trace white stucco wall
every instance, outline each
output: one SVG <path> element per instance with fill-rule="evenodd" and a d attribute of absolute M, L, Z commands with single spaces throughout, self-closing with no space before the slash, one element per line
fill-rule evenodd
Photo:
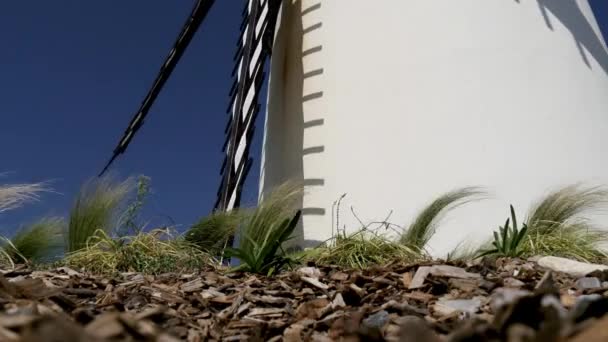
<path fill-rule="evenodd" d="M 332 203 L 347 192 L 341 206 L 340 225 L 355 231 L 360 225 L 350 211 L 351 205 L 365 223 L 384 219 L 392 209 L 391 223 L 407 225 L 421 207 L 444 192 L 467 185 L 485 186 L 494 194 L 492 200 L 471 204 L 448 215 L 431 244 L 434 254 L 443 254 L 461 241 L 484 239 L 507 217 L 510 202 L 523 215 L 531 202 L 555 187 L 581 181 L 608 184 L 608 53 L 586 0 L 375 0 L 285 0 L 273 53 L 260 185 L 264 191 L 288 179 L 303 179 L 308 191 L 303 199 L 303 238 L 309 245 L 332 236 Z"/>

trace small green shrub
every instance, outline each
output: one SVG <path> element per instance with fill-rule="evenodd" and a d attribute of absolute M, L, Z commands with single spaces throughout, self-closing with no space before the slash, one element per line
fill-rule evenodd
<path fill-rule="evenodd" d="M 514 209 L 512 205 L 510 207 L 511 217 L 507 219 L 504 226 L 500 227 L 498 232 L 494 231 L 494 241 L 492 242 L 493 248 L 488 250 L 482 250 L 477 257 L 482 257 L 488 255 L 507 257 L 519 257 L 525 252 L 521 247 L 522 242 L 526 236 L 528 228 L 525 222 L 519 230 Z M 512 228 L 510 228 L 510 224 L 512 224 Z"/>

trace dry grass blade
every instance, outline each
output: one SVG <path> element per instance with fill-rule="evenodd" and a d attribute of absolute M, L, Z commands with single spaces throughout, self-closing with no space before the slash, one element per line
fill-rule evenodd
<path fill-rule="evenodd" d="M 4 185 L 0 186 L 0 213 L 10 210 L 18 208 L 25 203 L 38 200 L 40 193 L 50 191 L 46 183 L 33 183 L 29 184 L 20 184 Z"/>
<path fill-rule="evenodd" d="M 134 183 L 132 177 L 122 182 L 114 182 L 109 176 L 87 182 L 79 193 L 70 213 L 67 238 L 67 248 L 68 252 L 73 252 L 86 246 L 87 241 L 96 231 L 101 230 L 108 233 L 114 228 L 117 223 L 119 211 L 127 196 L 134 188 Z"/>
<path fill-rule="evenodd" d="M 479 199 L 484 193 L 480 188 L 474 187 L 465 187 L 443 194 L 428 205 L 419 213 L 414 221 L 402 235 L 400 239 L 401 243 L 410 247 L 423 251 L 426 245 L 435 233 L 439 222 L 444 215 L 449 211 L 465 204 Z"/>

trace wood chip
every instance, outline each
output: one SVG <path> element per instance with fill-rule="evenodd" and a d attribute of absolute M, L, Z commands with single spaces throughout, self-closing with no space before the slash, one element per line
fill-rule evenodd
<path fill-rule="evenodd" d="M 434 276 L 441 277 L 457 278 L 466 279 L 476 279 L 481 278 L 481 275 L 477 273 L 471 273 L 461 268 L 447 265 L 435 265 L 430 268 L 430 274 Z"/>
<path fill-rule="evenodd" d="M 418 291 L 414 291 L 414 292 L 404 294 L 403 297 L 407 299 L 411 299 L 419 301 L 426 303 L 428 302 L 435 297 L 431 294 Z"/>
<path fill-rule="evenodd" d="M 341 272 L 338 271 L 331 274 L 330 279 L 334 281 L 338 281 L 342 282 L 347 280 L 349 279 L 349 275 L 347 273 Z"/>
<path fill-rule="evenodd" d="M 334 309 L 338 308 L 342 308 L 346 307 L 346 304 L 341 293 L 337 293 L 333 301 L 332 302 L 332 306 Z"/>
<path fill-rule="evenodd" d="M 281 308 L 256 308 L 249 311 L 248 316 L 263 316 L 275 314 L 281 314 L 285 313 L 285 310 Z"/>
<path fill-rule="evenodd" d="M 97 318 L 92 322 L 86 326 L 85 330 L 92 335 L 103 339 L 107 339 L 112 338 L 118 336 L 124 332 L 125 328 L 120 319 L 118 313 L 107 313 L 102 315 Z"/>
<path fill-rule="evenodd" d="M 590 329 L 602 314 L 608 314 L 608 300 L 602 296 L 603 288 L 594 294 L 572 290 L 576 279 L 564 274 L 545 275 L 534 292 L 522 297 L 513 296 L 514 286 L 531 290 L 546 270 L 533 263 L 507 258 L 471 264 L 465 268 L 426 262 L 424 266 L 391 264 L 352 271 L 329 266 L 318 266 L 280 273 L 272 277 L 242 273 L 225 274 L 211 271 L 193 272 L 187 274 L 169 273 L 152 276 L 127 272 L 113 277 L 92 275 L 59 270 L 31 271 L 26 267 L 1 272 L 0 279 L 0 341 L 33 341 L 54 339 L 60 341 L 142 340 L 171 342 L 181 340 L 197 341 L 244 340 L 268 341 L 381 340 L 392 341 L 405 340 L 436 341 L 436 336 L 458 336 L 457 340 L 488 340 L 499 336 L 522 338 L 532 333 L 541 336 L 556 336 L 561 326 L 569 328 L 563 335 L 573 338 Z M 503 301 L 505 307 L 495 307 L 490 300 L 503 291 L 511 296 Z M 477 298 L 475 309 L 459 308 Z M 520 270 L 516 278 L 511 279 L 514 270 Z M 596 326 L 596 338 L 604 338 L 598 331 Z M 400 319 L 411 315 L 410 321 Z M 574 316 L 581 321 L 571 322 Z"/>
<path fill-rule="evenodd" d="M 309 284 L 322 290 L 326 290 L 329 289 L 329 285 L 328 287 L 327 285 L 322 283 L 317 279 L 303 276 L 302 278 L 301 276 L 301 280 Z"/>
<path fill-rule="evenodd" d="M 405 288 L 409 288 L 410 285 L 413 279 L 412 274 L 409 272 L 405 272 L 401 277 L 402 283 Z"/>
<path fill-rule="evenodd" d="M 185 292 L 193 292 L 201 290 L 205 285 L 205 284 L 201 278 L 198 278 L 191 281 L 185 283 L 180 286 L 180 289 Z"/>
<path fill-rule="evenodd" d="M 449 281 L 450 286 L 451 286 L 460 290 L 460 291 L 467 292 L 465 293 L 473 292 L 479 289 L 481 285 L 479 279 L 466 279 L 454 278 L 450 278 Z"/>
<path fill-rule="evenodd" d="M 424 286 L 424 281 L 425 283 L 426 277 L 430 274 L 431 268 L 431 267 L 426 266 L 423 266 L 419 267 L 410 283 L 408 287 L 410 289 L 416 289 Z"/>

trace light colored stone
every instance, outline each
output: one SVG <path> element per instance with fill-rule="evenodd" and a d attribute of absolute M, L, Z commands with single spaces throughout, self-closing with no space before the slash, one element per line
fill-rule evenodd
<path fill-rule="evenodd" d="M 389 313 L 383 310 L 370 315 L 368 318 L 364 319 L 362 323 L 366 326 L 372 328 L 381 328 L 386 324 L 388 323 L 390 316 L 389 318 Z"/>
<path fill-rule="evenodd" d="M 472 273 L 468 272 L 462 268 L 446 265 L 436 265 L 434 266 L 423 266 L 419 267 L 409 285 L 408 289 L 414 289 L 422 287 L 426 278 L 429 274 L 438 277 L 443 277 L 461 279 L 481 279 L 481 275 L 476 273 Z"/>
<path fill-rule="evenodd" d="M 601 282 L 598 278 L 594 277 L 584 277 L 578 279 L 575 284 L 576 288 L 580 290 L 587 290 L 600 289 L 602 286 Z"/>
<path fill-rule="evenodd" d="M 505 278 L 503 281 L 504 286 L 506 287 L 515 288 L 519 288 L 525 285 L 525 283 L 517 279 L 513 278 L 509 277 L 511 278 Z"/>
<path fill-rule="evenodd" d="M 598 270 L 608 270 L 608 266 L 606 265 L 586 263 L 564 258 L 558 257 L 546 256 L 538 259 L 538 265 L 552 270 L 556 272 L 560 272 L 568 274 L 572 276 L 579 277 L 583 277 L 592 272 Z"/>
<path fill-rule="evenodd" d="M 503 287 L 495 290 L 492 294 L 490 298 L 490 306 L 494 313 L 498 312 L 502 307 L 511 303 L 522 297 L 530 295 L 531 293 L 530 291 L 513 288 L 509 288 Z"/>
<path fill-rule="evenodd" d="M 470 314 L 474 314 L 478 311 L 482 304 L 482 302 L 480 298 L 477 297 L 472 299 L 452 299 L 440 298 L 435 304 L 433 308 L 434 312 L 442 316 L 450 315 L 456 312 L 462 312 Z"/>

